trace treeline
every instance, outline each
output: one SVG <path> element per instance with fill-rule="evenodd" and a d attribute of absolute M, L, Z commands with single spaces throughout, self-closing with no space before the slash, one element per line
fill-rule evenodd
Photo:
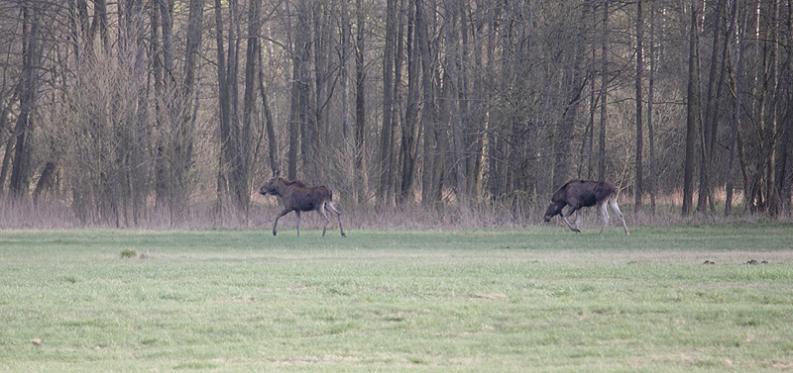
<path fill-rule="evenodd" d="M 793 170 L 791 135 L 793 124 L 793 3 L 789 0 L 624 1 L 610 0 L 183 0 L 0 0 L 0 191 L 7 210 L 17 204 L 67 204 L 81 223 L 135 226 L 156 216 L 177 224 L 198 208 L 210 209 L 217 218 L 246 220 L 258 184 L 275 174 L 333 186 L 346 205 L 399 206 L 540 206 L 555 188 L 571 178 L 609 179 L 633 199 L 635 210 L 651 214 L 660 209 L 712 214 L 763 213 L 775 216 L 790 211 Z"/>

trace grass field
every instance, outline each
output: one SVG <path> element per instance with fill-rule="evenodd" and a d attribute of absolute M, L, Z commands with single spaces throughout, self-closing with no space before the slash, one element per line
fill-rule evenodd
<path fill-rule="evenodd" d="M 167 370 L 367 371 L 390 370 L 449 371 L 684 371 L 733 369 L 743 371 L 793 369 L 793 227 L 783 225 L 748 225 L 636 228 L 628 238 L 615 228 L 601 236 L 592 231 L 576 235 L 558 228 L 529 228 L 520 231 L 428 232 L 351 231 L 345 240 L 335 232 L 322 239 L 317 231 L 305 230 L 299 240 L 287 223 L 281 236 L 273 237 L 266 231 L 151 232 L 145 231 L 0 231 L 0 370 L 23 372 L 42 371 L 160 371 Z M 745 264 L 752 259 L 764 264 Z"/>

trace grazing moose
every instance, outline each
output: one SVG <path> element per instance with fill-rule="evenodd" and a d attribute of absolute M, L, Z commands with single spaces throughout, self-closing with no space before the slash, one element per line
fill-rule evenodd
<path fill-rule="evenodd" d="M 620 219 L 626 236 L 630 234 L 622 213 L 617 203 L 617 192 L 615 187 L 611 183 L 597 181 L 577 180 L 571 180 L 558 189 L 553 195 L 544 217 L 545 222 L 549 222 L 551 218 L 557 215 L 561 216 L 565 224 L 574 232 L 580 232 L 580 222 L 581 216 L 579 210 L 582 208 L 597 205 L 599 210 L 602 222 L 601 233 L 608 223 L 609 215 L 608 217 L 607 204 Z M 575 221 L 575 226 L 571 225 L 567 218 L 574 213 L 576 214 Z M 570 206 L 569 210 L 565 215 L 562 210 L 566 206 Z"/>
<path fill-rule="evenodd" d="M 297 214 L 297 235 L 300 236 L 300 226 L 301 212 L 306 211 L 316 211 L 323 217 L 324 221 L 322 235 L 325 235 L 327 226 L 330 221 L 326 212 L 326 208 L 336 215 L 339 225 L 340 232 L 342 237 L 346 237 L 340 218 L 340 213 L 335 207 L 332 202 L 332 191 L 325 186 L 308 187 L 303 182 L 297 181 L 288 181 L 280 177 L 276 176 L 265 183 L 260 189 L 260 194 L 263 195 L 271 194 L 279 198 L 283 206 L 283 210 L 279 213 L 274 222 L 272 232 L 274 236 L 277 235 L 277 228 L 278 220 L 285 215 L 293 211 Z"/>

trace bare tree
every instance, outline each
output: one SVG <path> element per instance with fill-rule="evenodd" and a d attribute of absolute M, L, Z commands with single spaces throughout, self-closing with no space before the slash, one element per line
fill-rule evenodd
<path fill-rule="evenodd" d="M 697 7 L 695 2 L 691 2 L 690 10 L 689 41 L 688 68 L 687 109 L 685 151 L 682 212 L 684 216 L 691 212 L 693 200 L 693 182 L 696 130 L 699 118 L 698 114 L 699 108 L 698 82 L 697 59 L 698 41 L 697 34 L 698 30 L 697 15 Z"/>
<path fill-rule="evenodd" d="M 643 50 L 643 34 L 644 24 L 642 6 L 642 0 L 636 0 L 636 70 L 635 85 L 636 105 L 635 164 L 634 197 L 634 211 L 640 211 L 642 204 L 642 185 L 643 171 L 642 167 L 643 145 L 643 124 L 642 109 L 643 105 L 642 96 L 642 78 L 644 69 Z"/>
<path fill-rule="evenodd" d="M 600 107 L 600 127 L 598 147 L 598 170 L 597 177 L 599 181 L 604 181 L 606 176 L 606 135 L 607 113 L 607 99 L 608 71 L 608 43 L 609 27 L 608 23 L 609 13 L 609 0 L 603 0 L 602 4 L 603 10 L 601 44 L 601 81 L 599 97 Z"/>
<path fill-rule="evenodd" d="M 649 52 L 650 66 L 648 80 L 647 117 L 648 138 L 649 152 L 648 168 L 649 180 L 648 190 L 650 197 L 651 213 L 654 215 L 656 211 L 656 198 L 657 176 L 656 161 L 655 138 L 655 130 L 653 121 L 655 77 L 657 65 L 656 64 L 656 40 L 655 36 L 656 26 L 656 2 L 650 0 L 650 29 Z"/>
<path fill-rule="evenodd" d="M 10 193 L 12 197 L 21 198 L 27 194 L 30 174 L 32 145 L 30 140 L 33 128 L 30 123 L 35 106 L 38 93 L 38 79 L 35 71 L 40 63 L 42 48 L 40 44 L 39 27 L 39 9 L 34 6 L 22 5 L 23 16 L 22 33 L 23 46 L 22 51 L 23 55 L 22 76 L 20 85 L 19 110 L 14 131 L 15 141 L 13 163 L 10 176 Z"/>

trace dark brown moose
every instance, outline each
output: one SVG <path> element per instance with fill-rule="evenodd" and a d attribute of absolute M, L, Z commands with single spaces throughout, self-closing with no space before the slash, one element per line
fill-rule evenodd
<path fill-rule="evenodd" d="M 580 224 L 581 216 L 579 210 L 583 208 L 597 205 L 599 210 L 602 223 L 600 233 L 607 226 L 609 218 L 607 208 L 607 204 L 620 219 L 626 236 L 630 234 L 622 213 L 617 203 L 617 192 L 615 187 L 611 184 L 606 182 L 583 180 L 571 180 L 558 189 L 553 195 L 544 217 L 545 222 L 549 222 L 555 215 L 560 215 L 565 224 L 574 232 L 580 232 Z M 571 225 L 567 218 L 574 213 L 576 214 L 575 221 L 575 226 Z M 563 213 L 564 206 L 571 206 L 567 213 Z"/>
<path fill-rule="evenodd" d="M 336 214 L 339 225 L 341 236 L 345 237 L 346 235 L 343 229 L 340 217 L 341 214 L 332 203 L 332 191 L 325 186 L 319 186 L 309 187 L 300 181 L 288 181 L 280 177 L 274 177 L 265 183 L 260 189 L 260 194 L 263 195 L 271 194 L 279 198 L 284 209 L 279 213 L 274 222 L 272 230 L 273 236 L 277 235 L 277 228 L 278 220 L 283 216 L 293 211 L 297 214 L 297 235 L 300 236 L 300 226 L 301 212 L 308 211 L 316 211 L 321 215 L 324 220 L 322 235 L 325 235 L 327 226 L 330 221 L 326 213 L 326 209 Z"/>

